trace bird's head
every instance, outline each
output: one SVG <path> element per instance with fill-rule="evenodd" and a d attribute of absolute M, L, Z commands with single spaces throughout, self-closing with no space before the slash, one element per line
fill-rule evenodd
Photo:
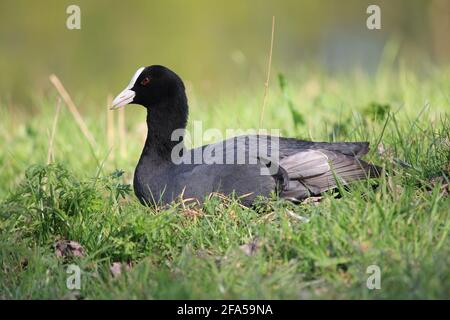
<path fill-rule="evenodd" d="M 184 96 L 184 85 L 180 77 L 175 73 L 166 67 L 157 65 L 145 67 L 140 68 L 136 71 L 127 87 L 119 94 L 115 98 L 112 103 L 111 109 L 117 109 L 128 104 L 138 104 L 148 108 L 157 107 L 175 97 Z"/>

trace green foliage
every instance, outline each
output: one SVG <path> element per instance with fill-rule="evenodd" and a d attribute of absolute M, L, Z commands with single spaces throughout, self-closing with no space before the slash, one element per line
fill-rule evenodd
<path fill-rule="evenodd" d="M 56 164 L 45 165 L 48 149 L 48 129 L 53 124 L 54 102 L 52 98 L 36 101 L 41 111 L 33 116 L 13 114 L 5 107 L 0 107 L 0 263 L 0 299 L 39 299 L 210 298 L 339 299 L 448 298 L 450 253 L 448 234 L 450 230 L 450 200 L 448 196 L 450 141 L 449 96 L 443 88 L 449 88 L 448 73 L 435 72 L 426 80 L 408 73 L 408 82 L 404 84 L 405 73 L 384 74 L 375 82 L 368 76 L 351 77 L 313 73 L 306 66 L 289 84 L 289 90 L 283 77 L 279 78 L 281 91 L 271 91 L 264 121 L 267 128 L 283 128 L 286 135 L 296 135 L 318 140 L 370 141 L 371 149 L 367 159 L 385 168 L 387 174 L 374 183 L 360 182 L 342 191 L 340 198 L 328 193 L 318 202 L 295 205 L 275 198 L 259 199 L 254 208 L 243 208 L 235 197 L 225 198 L 215 195 L 196 208 L 178 203 L 158 208 L 143 207 L 135 198 L 129 184 L 146 134 L 138 129 L 145 116 L 140 108 L 129 107 L 127 113 L 127 154 L 123 155 L 117 146 L 110 151 L 105 135 L 105 117 L 92 105 L 92 112 L 82 112 L 87 124 L 99 144 L 93 152 L 66 111 L 61 112 L 54 143 Z M 231 97 L 218 100 L 211 109 L 203 99 L 192 103 L 191 120 L 204 120 L 203 128 L 257 127 L 260 103 L 254 98 L 259 92 L 242 92 L 242 98 Z M 77 241 L 85 250 L 84 257 L 57 258 L 54 246 L 60 240 Z M 66 266 L 67 262 L 76 263 L 82 269 L 81 290 L 76 294 L 66 288 Z M 381 268 L 381 290 L 368 290 L 366 268 L 374 263 Z M 307 123 L 294 123 L 290 105 L 295 106 L 293 101 L 301 101 L 301 112 Z M 109 270 L 114 261 L 132 268 L 115 277 Z M 370 104 L 370 101 L 386 101 L 382 104 Z"/>
<path fill-rule="evenodd" d="M 391 110 L 391 106 L 388 104 L 382 104 L 374 102 L 371 102 L 367 107 L 363 109 L 362 113 L 365 117 L 369 117 L 371 119 L 375 121 L 381 121 L 385 120 L 385 119 Z"/>
<path fill-rule="evenodd" d="M 31 167 L 26 171 L 24 180 L 17 189 L 2 205 L 2 213 L 8 218 L 30 221 L 25 234 L 39 237 L 46 241 L 51 234 L 59 234 L 66 237 L 78 219 L 83 220 L 87 215 L 91 215 L 110 207 L 117 202 L 119 196 L 124 196 L 130 192 L 130 186 L 119 183 L 111 184 L 119 177 L 116 173 L 103 179 L 88 181 L 79 181 L 62 166 L 57 164 L 52 164 L 47 166 L 37 165 Z M 105 191 L 109 193 L 108 202 L 104 203 L 102 195 Z"/>
<path fill-rule="evenodd" d="M 288 93 L 287 85 L 287 81 L 285 77 L 282 73 L 278 73 L 278 78 L 279 86 L 283 96 L 285 104 L 287 105 L 291 113 L 292 118 L 295 128 L 299 126 L 304 125 L 305 123 L 304 117 L 302 115 L 297 109 Z"/>

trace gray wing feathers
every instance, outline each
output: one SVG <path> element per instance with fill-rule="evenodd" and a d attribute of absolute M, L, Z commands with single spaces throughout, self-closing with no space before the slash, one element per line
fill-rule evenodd
<path fill-rule="evenodd" d="M 295 154 L 282 159 L 280 162 L 280 166 L 286 170 L 290 179 L 299 179 L 318 175 L 323 174 L 330 170 L 330 166 L 328 160 L 328 156 L 324 153 L 320 151 L 316 150 L 305 150 L 307 151 L 302 151 Z"/>
<path fill-rule="evenodd" d="M 310 149 L 319 150 L 325 150 L 337 152 L 345 155 L 354 156 L 359 158 L 363 156 L 368 153 L 369 149 L 369 142 L 335 142 L 331 143 L 327 142 L 315 142 L 299 140 L 292 138 L 279 138 L 280 152 L 280 157 L 288 156 L 292 155 L 303 149 L 304 150 Z"/>
<path fill-rule="evenodd" d="M 248 163 L 256 165 L 261 159 L 261 148 L 269 154 L 263 153 L 264 156 L 275 156 L 279 158 L 279 166 L 283 175 L 279 177 L 273 177 L 277 185 L 282 185 L 278 191 L 281 197 L 297 200 L 306 198 L 336 187 L 335 176 L 344 185 L 356 180 L 378 176 L 379 168 L 359 159 L 369 151 L 369 142 L 338 142 L 334 143 L 305 141 L 292 138 L 277 138 L 261 135 L 245 135 L 235 137 L 210 145 L 201 147 L 204 151 L 209 150 L 206 158 L 215 158 L 223 160 L 226 164 L 230 159 L 232 163 Z M 229 179 L 222 177 L 222 182 L 229 181 L 222 188 L 226 190 L 244 191 L 244 186 L 258 190 L 257 185 L 262 182 L 257 179 L 236 172 L 239 166 L 233 166 L 230 175 Z M 187 151 L 187 156 L 193 158 L 196 149 Z M 238 161 L 242 155 L 245 162 Z M 264 187 L 269 186 L 264 179 Z M 255 182 L 250 187 L 250 182 Z M 218 175 L 215 172 L 212 176 Z"/>
<path fill-rule="evenodd" d="M 346 185 L 353 181 L 378 176 L 381 171 L 379 168 L 364 161 L 354 156 L 345 155 L 334 151 L 320 149 L 318 150 L 306 150 L 287 157 L 280 161 L 280 166 L 285 169 L 289 177 L 289 183 L 280 195 L 287 198 L 303 199 L 312 195 L 317 195 L 330 189 L 336 188 L 338 184 L 336 178 L 342 185 Z"/>

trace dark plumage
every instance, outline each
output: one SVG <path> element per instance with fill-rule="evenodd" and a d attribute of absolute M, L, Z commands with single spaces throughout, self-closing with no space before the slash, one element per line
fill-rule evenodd
<path fill-rule="evenodd" d="M 188 105 L 184 85 L 179 76 L 164 66 L 151 66 L 138 70 L 128 86 L 113 102 L 114 109 L 131 103 L 143 105 L 147 110 L 148 135 L 134 175 L 134 186 L 135 194 L 143 204 L 169 203 L 181 195 L 185 198 L 195 198 L 200 201 L 213 192 L 243 196 L 242 203 L 251 206 L 256 196 L 268 196 L 274 191 L 281 197 L 295 202 L 337 187 L 336 178 L 344 185 L 356 180 L 379 176 L 380 169 L 360 159 L 368 150 L 368 142 L 351 142 L 333 143 L 304 141 L 291 138 L 281 138 L 277 141 L 270 141 L 267 136 L 254 135 L 250 136 L 240 136 L 224 141 L 194 149 L 188 150 L 181 148 L 182 136 L 174 141 L 170 138 L 175 129 L 185 129 L 188 116 Z M 174 163 L 172 151 L 184 158 L 184 163 Z M 258 152 L 263 146 L 267 142 L 267 157 L 261 157 Z M 195 163 L 195 154 L 205 154 L 203 163 Z M 219 160 L 234 159 L 233 164 L 218 164 Z M 264 175 L 261 171 L 269 167 L 274 168 L 269 175 Z M 240 155 L 245 155 L 246 162 L 237 162 Z M 278 151 L 278 163 L 274 163 L 275 152 Z"/>

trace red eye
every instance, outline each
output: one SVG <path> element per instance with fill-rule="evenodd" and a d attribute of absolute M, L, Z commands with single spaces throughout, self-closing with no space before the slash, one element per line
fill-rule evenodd
<path fill-rule="evenodd" d="M 143 86 L 147 86 L 149 84 L 150 80 L 150 79 L 151 78 L 147 77 L 145 78 L 141 81 L 141 85 Z"/>

